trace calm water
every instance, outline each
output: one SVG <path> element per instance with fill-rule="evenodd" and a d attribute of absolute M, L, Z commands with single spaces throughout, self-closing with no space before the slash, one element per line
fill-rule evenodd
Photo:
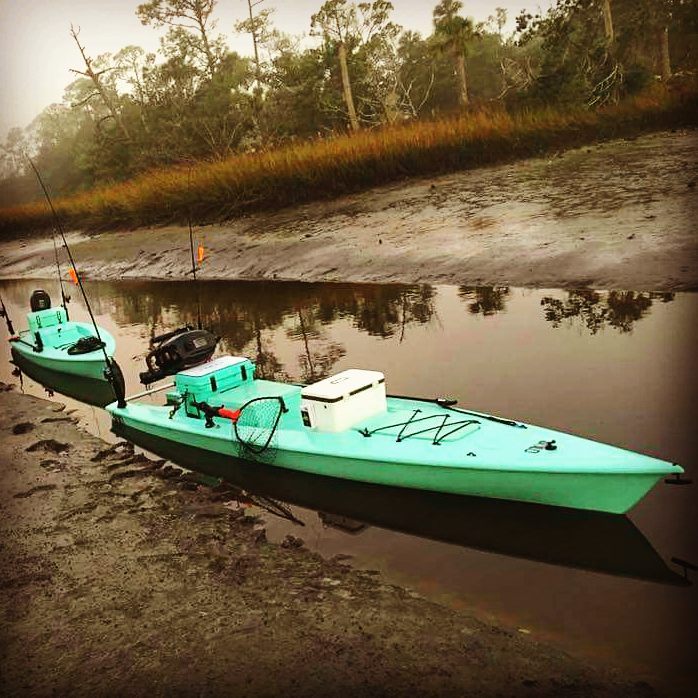
<path fill-rule="evenodd" d="M 462 405 L 572 432 L 682 463 L 695 478 L 696 464 L 698 294 L 539 291 L 495 288 L 234 282 L 202 283 L 201 302 L 204 325 L 222 337 L 222 351 L 252 356 L 264 377 L 309 382 L 352 366 L 383 370 L 390 393 L 457 397 Z M 258 483 L 245 483 L 286 501 L 302 525 L 266 513 L 269 539 L 280 540 L 290 532 L 324 555 L 352 554 L 355 566 L 382 570 L 389 581 L 410 586 L 425 595 L 496 618 L 542 639 L 550 639 L 579 654 L 627 667 L 664 687 L 688 686 L 696 656 L 698 596 L 694 587 L 676 585 L 681 569 L 670 561 L 674 557 L 698 563 L 698 488 L 658 486 L 631 512 L 628 520 L 541 513 L 510 505 L 464 505 L 446 498 L 380 493 L 262 476 Z M 141 390 L 136 379 L 150 335 L 197 320 L 196 292 L 190 283 L 90 283 L 88 288 L 99 322 L 117 336 L 117 360 L 126 374 L 129 392 Z M 42 286 L 58 299 L 55 282 L 3 282 L 0 289 L 16 327 L 22 327 L 31 289 Z M 88 428 L 109 439 L 109 421 L 102 411 L 67 401 L 79 411 Z M 0 380 L 9 380 L 8 348 L 3 343 Z M 76 297 L 70 307 L 74 320 L 87 316 Z M 24 378 L 25 391 L 43 395 L 43 388 Z"/>

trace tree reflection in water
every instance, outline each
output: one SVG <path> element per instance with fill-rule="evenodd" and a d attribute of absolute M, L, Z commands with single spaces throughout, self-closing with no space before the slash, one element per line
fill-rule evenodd
<path fill-rule="evenodd" d="M 509 286 L 483 286 L 473 287 L 460 285 L 458 288 L 458 294 L 461 299 L 467 303 L 469 312 L 473 314 L 480 314 L 484 316 L 490 316 L 505 310 L 506 306 L 506 301 L 510 292 Z"/>
<path fill-rule="evenodd" d="M 435 290 L 429 286 L 362 284 L 313 284 L 294 282 L 200 282 L 203 327 L 221 337 L 220 350 L 236 354 L 246 354 L 257 362 L 259 376 L 270 379 L 288 380 L 289 376 L 274 351 L 273 331 L 283 327 L 287 336 L 303 345 L 299 358 L 300 373 L 303 381 L 319 380 L 330 373 L 333 367 L 346 353 L 344 346 L 328 337 L 323 327 L 341 319 L 349 319 L 356 328 L 373 336 L 403 338 L 408 325 L 429 322 L 434 314 Z M 100 284 L 99 302 L 103 312 L 110 312 L 119 324 L 143 324 L 156 334 L 187 324 L 195 325 L 197 317 L 196 294 L 191 284 L 176 282 L 130 282 L 117 285 Z"/>
<path fill-rule="evenodd" d="M 646 316 L 655 301 L 667 303 L 674 299 L 674 293 L 635 292 L 631 291 L 615 291 L 603 292 L 590 289 L 583 289 L 568 292 L 567 298 L 563 300 L 551 297 L 544 297 L 541 301 L 544 311 L 544 318 L 557 328 L 566 320 L 573 322 L 576 318 L 591 334 L 595 334 L 606 325 L 623 333 L 631 332 L 635 322 Z"/>
<path fill-rule="evenodd" d="M 297 309 L 297 322 L 287 329 L 287 335 L 292 338 L 302 340 L 303 350 L 299 357 L 302 382 L 309 383 L 317 381 L 328 376 L 335 363 L 347 353 L 344 346 L 339 343 L 328 338 L 320 325 L 328 323 L 320 320 L 317 306 L 311 306 Z"/>

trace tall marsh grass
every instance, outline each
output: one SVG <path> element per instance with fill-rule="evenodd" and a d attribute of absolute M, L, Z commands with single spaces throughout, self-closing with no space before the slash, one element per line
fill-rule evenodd
<path fill-rule="evenodd" d="M 501 109 L 484 109 L 434 121 L 417 121 L 394 127 L 290 145 L 275 150 L 237 155 L 223 161 L 198 163 L 194 168 L 173 167 L 147 172 L 126 182 L 106 185 L 54 201 L 64 224 L 73 229 L 91 230 L 186 222 L 188 212 L 196 223 L 222 221 L 246 212 L 266 210 L 337 196 L 416 175 L 430 175 L 551 152 L 566 147 L 661 128 L 695 124 L 698 104 L 695 91 L 671 95 L 662 90 L 654 90 L 612 107 L 595 111 L 542 108 L 509 113 Z M 45 202 L 0 209 L 0 236 L 11 236 L 28 230 L 50 228 L 51 218 Z"/>

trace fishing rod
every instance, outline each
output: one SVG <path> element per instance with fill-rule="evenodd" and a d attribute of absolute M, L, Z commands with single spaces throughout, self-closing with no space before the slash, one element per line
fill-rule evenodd
<path fill-rule="evenodd" d="M 120 408 L 126 407 L 123 388 L 117 384 L 111 360 L 106 351 L 106 344 L 102 341 L 96 321 L 93 313 L 78 270 L 70 248 L 67 242 L 64 230 L 62 224 L 54 207 L 50 196 L 42 178 L 31 158 L 27 155 L 27 159 L 38 180 L 52 213 L 55 223 L 56 228 L 59 232 L 69 258 L 72 268 L 75 273 L 75 279 L 78 285 L 82 295 L 98 341 L 105 358 L 106 365 L 105 370 L 105 376 L 112 386 Z"/>
<path fill-rule="evenodd" d="M 55 259 L 60 287 L 62 301 L 62 305 L 65 311 L 67 320 L 69 320 L 69 312 L 66 304 L 70 301 L 70 297 L 65 294 L 60 263 L 58 251 L 58 247 L 56 243 L 55 233 L 55 229 L 53 230 L 52 237 Z"/>
<path fill-rule="evenodd" d="M 189 192 L 191 185 L 191 166 L 188 172 L 188 199 L 187 214 L 189 233 L 190 250 L 191 258 L 193 279 L 196 287 L 197 305 L 197 326 L 200 331 L 202 328 L 201 314 L 200 291 L 197 280 L 196 267 L 196 263 L 194 251 L 193 230 L 191 218 L 191 214 L 190 203 L 191 199 Z"/>
<path fill-rule="evenodd" d="M 15 335 L 14 327 L 4 303 L 4 301 L 0 295 L 0 317 L 5 319 L 8 331 L 11 336 Z"/>
<path fill-rule="evenodd" d="M 188 214 L 189 236 L 192 267 L 192 273 L 196 289 L 197 305 L 197 327 L 200 331 L 202 328 L 200 295 L 200 291 L 196 273 L 196 264 L 194 252 L 193 233 L 191 218 Z"/>

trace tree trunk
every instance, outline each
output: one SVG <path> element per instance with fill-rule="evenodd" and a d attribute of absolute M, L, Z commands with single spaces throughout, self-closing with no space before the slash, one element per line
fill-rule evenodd
<path fill-rule="evenodd" d="M 353 131 L 357 132 L 360 128 L 355 109 L 348 69 L 346 49 L 344 42 L 340 41 L 338 44 L 338 56 L 340 67 L 344 99 L 348 111 L 350 126 Z"/>
<path fill-rule="evenodd" d="M 216 67 L 216 62 L 209 43 L 206 26 L 206 22 L 208 18 L 204 13 L 201 6 L 197 4 L 193 11 L 194 15 L 194 19 L 199 28 L 199 32 L 201 36 L 203 49 L 206 57 L 207 66 L 210 78 L 214 78 Z"/>
<path fill-rule="evenodd" d="M 660 26 L 657 30 L 658 58 L 658 67 L 659 73 L 663 81 L 668 80 L 672 74 L 670 60 L 668 26 Z"/>
<path fill-rule="evenodd" d="M 254 53 L 255 71 L 255 75 L 258 85 L 261 80 L 261 73 L 256 29 L 253 11 L 252 0 L 247 0 L 248 4 L 250 27 L 250 32 L 252 36 Z"/>
<path fill-rule="evenodd" d="M 602 9 L 603 13 L 605 36 L 607 45 L 613 44 L 614 39 L 614 33 L 613 20 L 611 8 L 611 0 L 603 0 L 603 5 Z"/>
<path fill-rule="evenodd" d="M 210 77 L 213 78 L 215 74 L 216 64 L 215 60 L 208 41 L 206 34 L 202 32 L 202 40 L 206 56 L 208 69 Z"/>
<path fill-rule="evenodd" d="M 455 62 L 456 60 L 456 70 L 458 78 L 459 94 L 459 100 L 461 107 L 467 106 L 469 102 L 467 84 L 465 61 L 464 53 L 460 52 L 456 54 Z"/>

